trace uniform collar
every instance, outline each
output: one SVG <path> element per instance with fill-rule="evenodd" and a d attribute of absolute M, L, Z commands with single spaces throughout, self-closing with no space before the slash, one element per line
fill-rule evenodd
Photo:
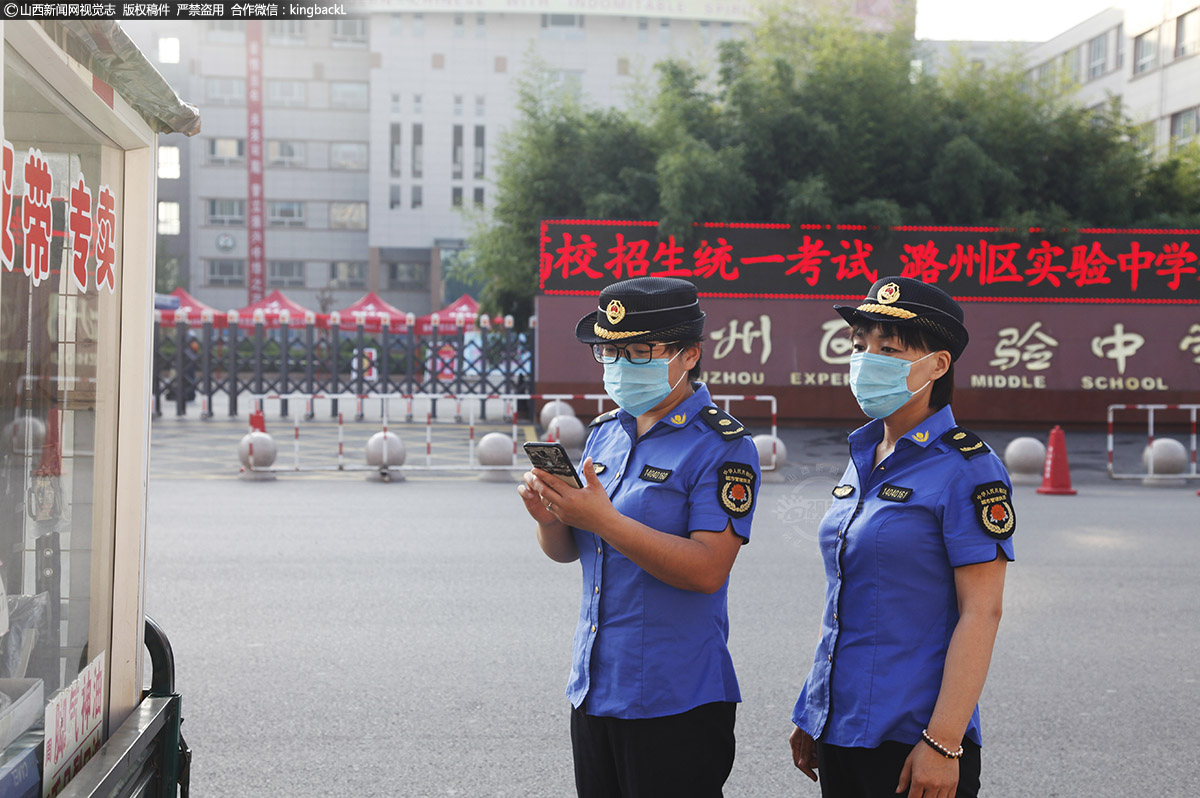
<path fill-rule="evenodd" d="M 685 399 L 654 425 L 656 429 L 659 425 L 677 429 L 685 427 L 699 417 L 700 411 L 706 406 L 712 404 L 711 396 L 705 384 L 701 382 L 691 382 L 694 393 Z M 623 409 L 618 409 L 617 417 L 627 429 L 636 427 L 636 418 Z"/>
<path fill-rule="evenodd" d="M 912 429 L 897 442 L 897 446 L 907 440 L 906 446 L 913 444 L 925 448 L 938 439 L 949 430 L 957 426 L 950 406 L 946 404 L 923 422 Z M 883 437 L 885 423 L 881 420 L 873 420 L 849 434 L 849 441 L 852 452 L 865 447 L 874 447 Z"/>

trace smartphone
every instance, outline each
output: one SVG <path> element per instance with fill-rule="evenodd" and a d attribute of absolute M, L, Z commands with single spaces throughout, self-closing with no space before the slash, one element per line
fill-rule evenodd
<path fill-rule="evenodd" d="M 553 442 L 525 442 L 523 447 L 533 466 L 541 469 L 561 478 L 577 487 L 582 487 L 583 484 L 570 460 L 565 448 L 559 443 Z"/>

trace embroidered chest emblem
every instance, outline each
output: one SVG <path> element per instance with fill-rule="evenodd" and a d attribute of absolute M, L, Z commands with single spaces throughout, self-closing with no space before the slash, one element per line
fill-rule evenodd
<path fill-rule="evenodd" d="M 881 487 L 878 495 L 880 499 L 896 502 L 906 502 L 913 496 L 913 489 L 905 487 L 889 484 L 885 484 Z"/>
<path fill-rule="evenodd" d="M 725 462 L 720 466 L 718 476 L 718 496 L 721 504 L 732 518 L 740 518 L 747 516 L 753 510 L 756 475 L 751 466 L 735 462 Z"/>
<path fill-rule="evenodd" d="M 643 469 L 639 476 L 640 479 L 656 483 L 664 483 L 670 476 L 674 472 L 671 470 L 658 468 L 647 465 Z"/>
<path fill-rule="evenodd" d="M 1015 530 L 1015 513 L 1011 503 L 1011 498 L 1008 487 L 1002 482 L 996 481 L 976 486 L 972 495 L 978 521 L 985 532 L 998 540 L 1009 539 Z"/>

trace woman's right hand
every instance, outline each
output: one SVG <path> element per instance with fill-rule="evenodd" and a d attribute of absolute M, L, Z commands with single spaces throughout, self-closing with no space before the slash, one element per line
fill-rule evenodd
<path fill-rule="evenodd" d="M 808 776 L 814 782 L 818 780 L 816 771 L 819 765 L 817 755 L 817 747 L 815 742 L 809 734 L 796 725 L 790 735 L 789 740 L 795 766 Z"/>

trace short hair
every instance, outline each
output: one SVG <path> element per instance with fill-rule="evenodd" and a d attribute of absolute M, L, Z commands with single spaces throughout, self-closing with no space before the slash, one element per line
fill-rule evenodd
<path fill-rule="evenodd" d="M 703 373 L 702 365 L 703 345 L 703 339 L 699 338 L 689 338 L 670 343 L 671 352 L 680 352 L 692 346 L 696 346 L 700 347 L 700 355 L 696 363 L 688 373 L 688 381 L 698 381 Z"/>
<path fill-rule="evenodd" d="M 907 348 L 911 348 L 930 353 L 938 351 L 946 351 L 953 354 L 951 347 L 943 338 L 922 328 L 877 321 L 873 323 L 862 323 L 851 325 L 851 335 L 866 335 L 877 330 L 881 336 L 898 339 Z M 954 388 L 954 363 L 952 359 L 947 372 L 932 383 L 929 404 L 930 408 L 939 409 L 951 404 Z"/>

